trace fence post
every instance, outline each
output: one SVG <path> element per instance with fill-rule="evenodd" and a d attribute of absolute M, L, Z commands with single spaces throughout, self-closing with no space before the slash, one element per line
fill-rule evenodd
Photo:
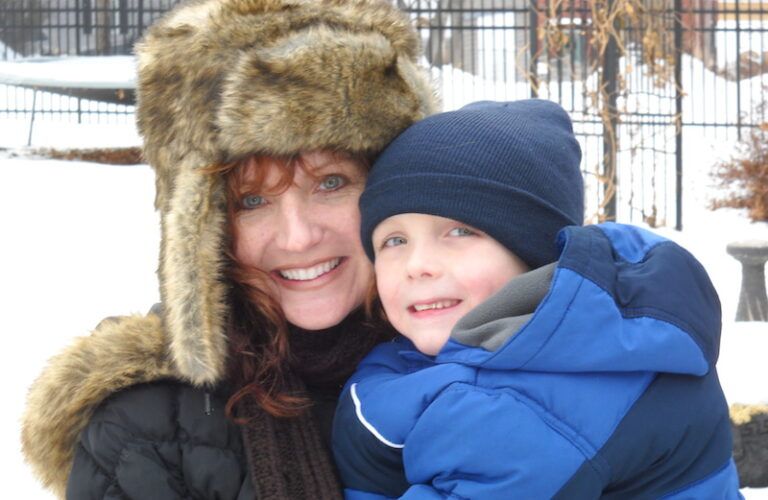
<path fill-rule="evenodd" d="M 537 0 L 531 0 L 530 6 L 529 25 L 529 37 L 530 41 L 529 46 L 529 54 L 530 60 L 529 67 L 530 89 L 532 98 L 538 97 L 538 88 L 539 84 L 537 74 L 538 44 L 538 21 Z"/>
<path fill-rule="evenodd" d="M 739 0 L 734 2 L 736 25 L 735 29 L 736 33 L 736 53 L 737 55 L 735 67 L 736 71 L 736 101 L 737 113 L 736 117 L 737 123 L 737 138 L 740 142 L 742 138 L 742 124 L 741 101 L 741 92 L 742 88 L 741 84 L 742 80 L 741 69 L 741 27 L 740 4 Z"/>
<path fill-rule="evenodd" d="M 430 23 L 429 37 L 431 51 L 432 49 L 433 64 L 441 69 L 445 62 L 444 59 L 444 38 L 445 28 L 443 23 L 442 2 L 437 2 L 435 9 L 435 17 L 432 19 L 437 19 L 437 31 L 433 30 L 433 26 L 431 22 Z M 433 38 L 436 34 L 436 41 L 432 42 Z"/>
<path fill-rule="evenodd" d="M 31 146 L 33 130 L 34 123 L 35 119 L 36 104 L 38 89 L 33 87 L 33 94 L 32 107 L 29 125 L 27 147 Z"/>
<path fill-rule="evenodd" d="M 683 203 L 683 138 L 682 133 L 683 121 L 682 117 L 683 109 L 682 80 L 682 63 L 683 41 L 682 10 L 682 0 L 674 0 L 674 35 L 675 67 L 674 71 L 675 85 L 675 123 L 676 159 L 675 163 L 676 175 L 676 217 L 675 230 L 682 231 Z"/>
<path fill-rule="evenodd" d="M 75 31 L 74 35 L 75 39 L 75 47 L 76 53 L 78 56 L 81 52 L 81 38 L 80 40 L 82 25 L 80 15 L 83 10 L 81 6 L 81 0 L 75 0 L 75 11 L 74 15 L 75 23 Z"/>
<path fill-rule="evenodd" d="M 110 34 L 111 22 L 109 14 L 110 0 L 96 0 L 96 53 L 101 55 L 105 54 L 109 54 L 111 48 L 110 39 Z"/>
<path fill-rule="evenodd" d="M 82 8 L 83 24 L 83 33 L 89 36 L 92 32 L 93 25 L 92 20 L 92 9 L 91 0 L 82 0 L 83 4 Z M 79 34 L 78 37 L 78 47 L 79 45 Z M 77 52 L 80 53 L 80 48 Z"/>
<path fill-rule="evenodd" d="M 119 17 L 120 33 L 124 35 L 129 32 L 128 21 L 128 0 L 119 0 L 118 6 L 119 12 Z"/>
<path fill-rule="evenodd" d="M 144 29 L 143 21 L 144 9 L 144 0 L 138 0 L 137 21 L 137 37 L 140 37 Z"/>
<path fill-rule="evenodd" d="M 604 195 L 608 198 L 604 206 L 604 220 L 616 220 L 616 200 L 618 189 L 618 172 L 616 161 L 618 119 L 617 110 L 618 68 L 618 47 L 614 37 L 610 35 L 603 58 L 603 69 L 601 77 L 601 87 L 605 89 L 605 102 L 601 111 L 608 114 L 607 124 L 603 118 L 603 171 L 606 175 L 610 175 L 610 179 L 604 179 Z M 607 8 L 609 15 L 614 8 L 614 0 L 608 0 Z M 620 27 L 614 23 L 614 30 L 619 31 Z M 609 188 L 611 181 L 613 185 L 613 193 Z"/>

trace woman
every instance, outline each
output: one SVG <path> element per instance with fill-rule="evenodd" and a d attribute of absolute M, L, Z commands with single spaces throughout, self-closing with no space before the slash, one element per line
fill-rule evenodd
<path fill-rule="evenodd" d="M 156 172 L 156 206 L 161 214 L 162 238 L 159 274 L 162 304 L 147 315 L 109 319 L 54 359 L 31 389 L 23 429 L 24 454 L 42 481 L 59 495 L 71 498 L 339 498 L 340 490 L 326 444 L 338 391 L 359 360 L 374 344 L 391 336 L 388 326 L 367 321 L 361 306 L 371 283 L 371 267 L 360 245 L 357 203 L 369 160 L 401 130 L 434 110 L 433 93 L 426 77 L 416 66 L 418 39 L 407 17 L 382 0 L 202 0 L 180 6 L 155 25 L 138 47 L 138 121 L 147 159 Z"/>

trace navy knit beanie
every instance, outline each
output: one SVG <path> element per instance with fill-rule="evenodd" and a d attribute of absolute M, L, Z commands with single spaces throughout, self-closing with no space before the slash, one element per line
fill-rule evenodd
<path fill-rule="evenodd" d="M 458 220 L 485 232 L 518 256 L 533 269 L 557 260 L 556 234 L 563 226 L 583 224 L 583 180 L 580 170 L 581 150 L 574 136 L 570 116 L 557 104 L 547 100 L 531 99 L 511 102 L 475 102 L 458 110 L 430 116 L 409 127 L 390 144 L 373 165 L 360 201 L 362 243 L 369 258 L 373 261 L 372 233 L 377 225 L 390 216 L 406 213 L 430 214 Z"/>

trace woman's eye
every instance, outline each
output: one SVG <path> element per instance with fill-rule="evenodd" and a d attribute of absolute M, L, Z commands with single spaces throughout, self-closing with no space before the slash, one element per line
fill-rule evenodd
<path fill-rule="evenodd" d="M 248 210 L 257 208 L 265 204 L 266 200 L 262 196 L 251 194 L 241 197 L 241 208 Z"/>
<path fill-rule="evenodd" d="M 320 183 L 320 189 L 324 191 L 332 191 L 338 189 L 346 184 L 346 180 L 343 176 L 336 174 L 325 176 Z"/>
<path fill-rule="evenodd" d="M 449 233 L 450 236 L 468 236 L 474 235 L 478 234 L 474 231 L 466 227 L 457 227 L 452 229 Z"/>
<path fill-rule="evenodd" d="M 398 236 L 390 237 L 384 240 L 381 246 L 382 248 L 389 247 L 393 247 L 405 244 L 408 242 L 404 237 Z"/>

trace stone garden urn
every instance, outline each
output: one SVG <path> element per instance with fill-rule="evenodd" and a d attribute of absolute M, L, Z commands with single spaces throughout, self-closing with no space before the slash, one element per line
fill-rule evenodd
<path fill-rule="evenodd" d="M 736 321 L 768 321 L 768 298 L 766 294 L 765 264 L 768 259 L 768 241 L 762 240 L 746 240 L 733 242 L 727 245 L 726 252 L 741 262 L 742 266 L 742 282 L 736 316 Z"/>

